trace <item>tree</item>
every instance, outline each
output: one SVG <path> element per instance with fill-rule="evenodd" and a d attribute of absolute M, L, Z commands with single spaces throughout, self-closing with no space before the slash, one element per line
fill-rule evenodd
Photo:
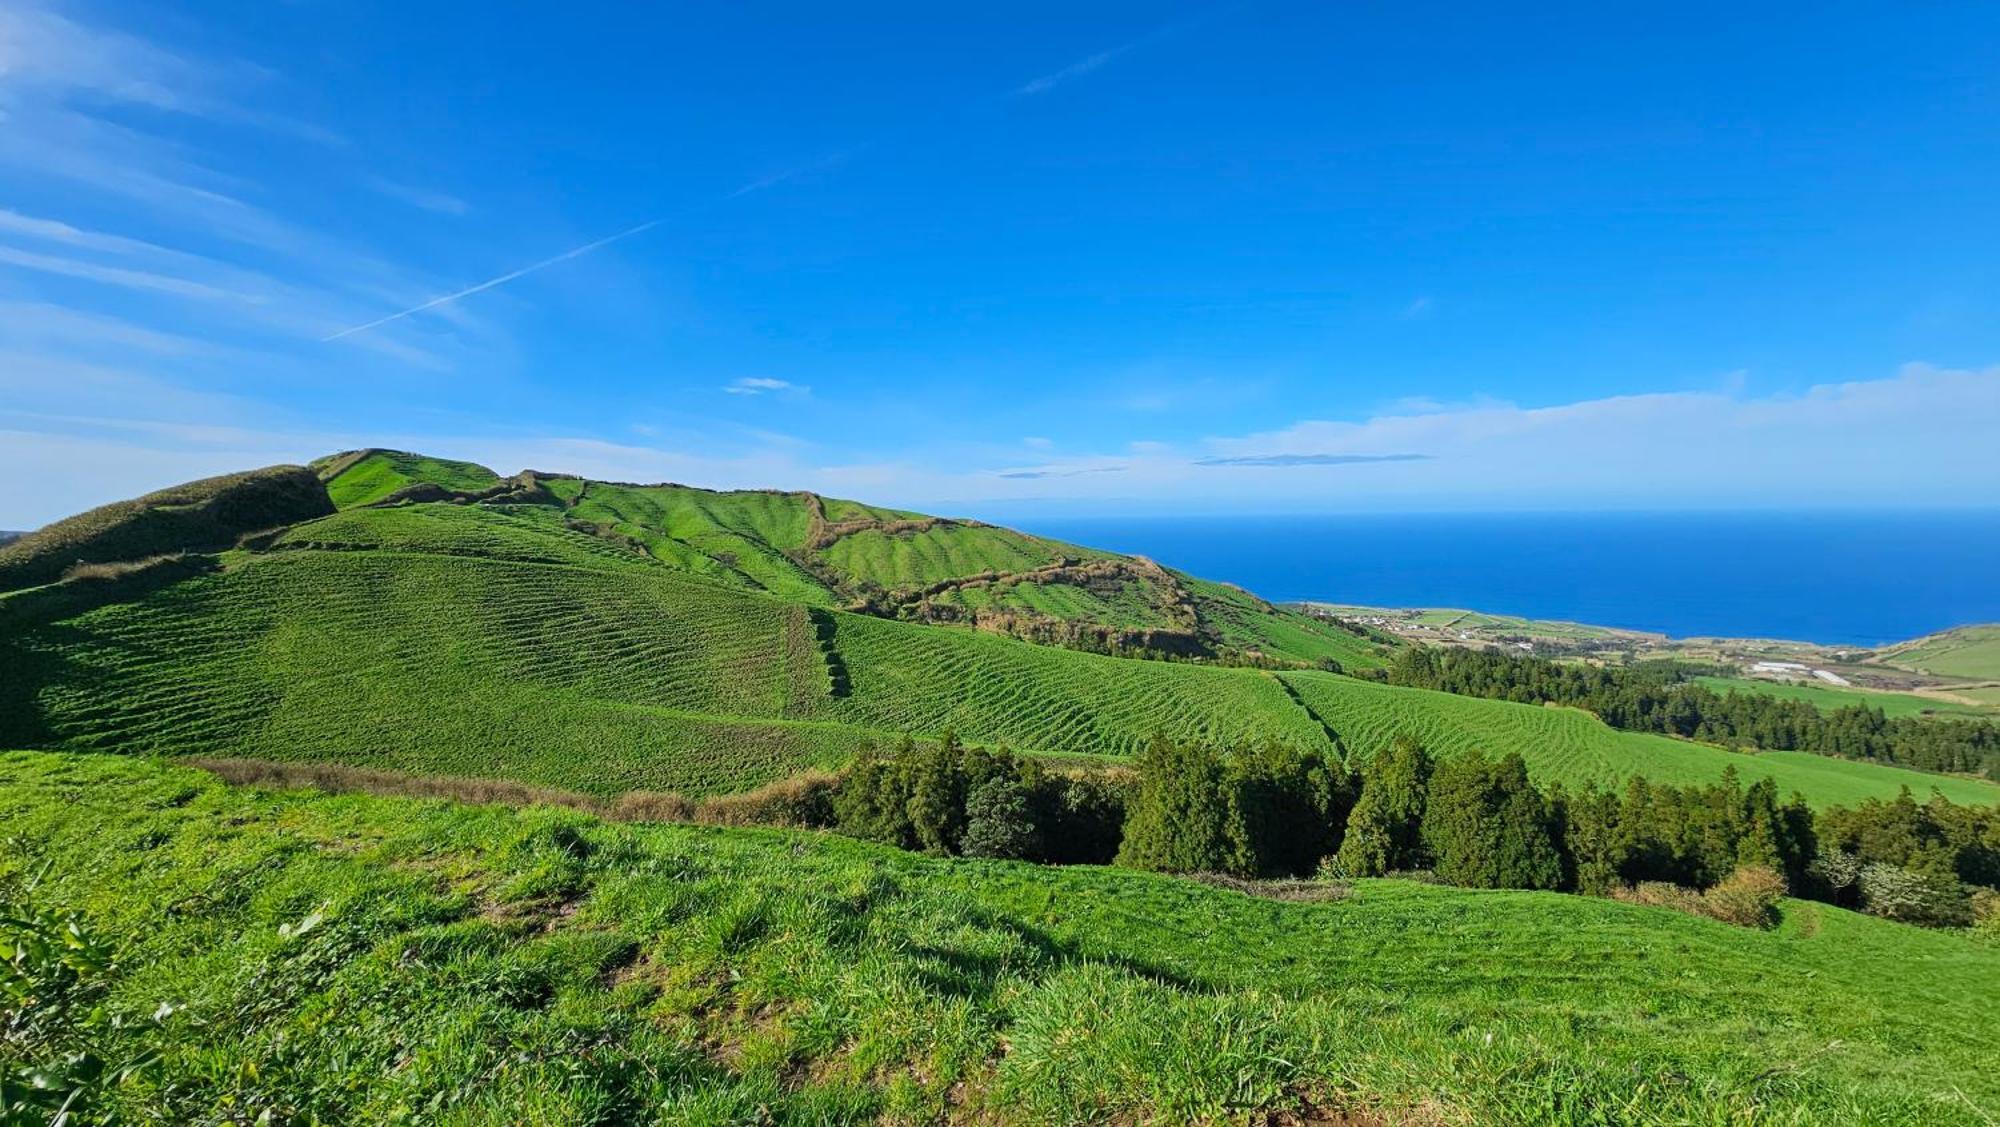
<path fill-rule="evenodd" d="M 1422 867 L 1427 860 L 1422 841 L 1421 828 L 1432 761 L 1420 743 L 1404 735 L 1364 764 L 1360 773 L 1360 793 L 1350 815 L 1338 856 L 1340 870 L 1350 876 L 1378 876 L 1390 871 Z"/>
<path fill-rule="evenodd" d="M 1516 753 L 1494 762 L 1475 750 L 1444 761 L 1432 774 L 1422 818 L 1422 840 L 1433 858 L 1438 876 L 1455 885 L 1484 888 L 1554 889 L 1562 885 L 1563 865 L 1551 831 L 1547 803 L 1529 780 L 1524 760 Z"/>
<path fill-rule="evenodd" d="M 909 763 L 914 756 L 914 744 L 906 735 L 892 757 L 882 757 L 871 747 L 864 747 L 851 763 L 832 801 L 835 823 L 842 833 L 907 849 L 916 847 L 916 837 L 909 815 L 910 787 Z"/>
<path fill-rule="evenodd" d="M 1341 829 L 1354 802 L 1354 782 L 1342 763 L 1280 744 L 1268 743 L 1254 749 L 1239 749 L 1227 758 L 1223 781 L 1229 808 L 1227 827 L 1230 849 L 1226 870 L 1241 875 L 1313 873 L 1320 860 L 1339 846 Z"/>
<path fill-rule="evenodd" d="M 1132 801 L 1116 862 L 1123 866 L 1169 872 L 1204 872 L 1225 870 L 1234 858 L 1228 827 L 1231 812 L 1223 791 L 1223 765 L 1212 750 L 1195 745 L 1180 745 L 1157 734 L 1139 759 L 1140 783 Z"/>
<path fill-rule="evenodd" d="M 911 765 L 907 809 L 909 822 L 919 848 L 931 854 L 948 854 L 957 851 L 964 826 L 966 790 L 965 765 L 966 755 L 955 734 L 947 731 L 938 745 L 917 752 Z"/>
<path fill-rule="evenodd" d="M 1005 859 L 1033 859 L 1040 856 L 1042 848 L 1041 835 L 1034 821 L 1027 790 L 1017 779 L 1006 773 L 995 773 L 971 788 L 967 797 L 965 826 L 960 849 L 964 856 Z"/>

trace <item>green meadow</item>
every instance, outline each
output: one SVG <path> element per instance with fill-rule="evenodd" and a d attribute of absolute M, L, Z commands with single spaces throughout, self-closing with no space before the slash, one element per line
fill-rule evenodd
<path fill-rule="evenodd" d="M 1292 903 L 1126 870 L 931 859 L 810 832 L 603 824 L 572 811 L 232 788 L 196 771 L 125 756 L 0 755 L 0 888 L 10 925 L 76 935 L 75 1005 L 4 1048 L 10 1065 L 47 1065 L 54 1084 L 95 1060 L 112 1079 L 82 1086 L 80 1114 L 188 1121 L 517 1123 L 1240 1122 L 1253 1111 L 1315 1122 L 1511 1124 L 1986 1124 L 2000 1108 L 2000 946 L 1961 933 L 1931 932 L 1791 900 L 1776 931 L 1749 930 L 1656 908 L 1557 894 L 1466 891 L 1397 880 L 1328 887 L 1326 902 Z"/>

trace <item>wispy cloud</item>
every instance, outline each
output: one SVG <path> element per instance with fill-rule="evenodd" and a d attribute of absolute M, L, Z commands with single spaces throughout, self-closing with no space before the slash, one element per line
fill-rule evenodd
<path fill-rule="evenodd" d="M 795 396 L 802 396 L 810 393 L 810 387 L 793 383 L 787 380 L 764 377 L 747 377 L 738 379 L 721 389 L 729 394 L 743 396 L 757 396 L 772 393 L 782 393 Z"/>
<path fill-rule="evenodd" d="M 98 264 L 71 258 L 41 254 L 0 245 L 0 263 L 34 271 L 126 288 L 144 290 L 193 299 L 234 301 L 245 300 L 242 296 L 191 280 L 153 272 Z"/>
<path fill-rule="evenodd" d="M 1209 467 L 1294 467 L 1329 466 L 1433 460 L 1433 455 L 1415 453 L 1363 454 L 1312 453 L 1281 453 L 1207 458 L 1195 460 L 1194 465 Z"/>
<path fill-rule="evenodd" d="M 470 210 L 465 201 L 447 193 L 413 186 L 379 176 L 370 175 L 363 180 L 366 186 L 380 194 L 426 211 L 451 216 L 463 216 Z"/>
<path fill-rule="evenodd" d="M 1407 320 L 1421 319 L 1430 315 L 1434 307 L 1434 301 L 1429 295 L 1417 297 L 1404 307 L 1401 316 Z"/>
<path fill-rule="evenodd" d="M 1002 471 L 994 471 L 992 476 L 1007 480 L 1036 480 L 1056 478 L 1070 478 L 1094 475 L 1126 472 L 1130 467 L 1120 464 L 1077 467 L 1060 467 L 1036 468 Z"/>
<path fill-rule="evenodd" d="M 1142 40 L 1136 40 L 1131 43 L 1093 54 L 1051 73 L 1036 77 L 1017 88 L 1013 93 L 1018 96 L 1031 96 L 1044 93 L 1066 82 L 1093 72 L 1139 44 Z"/>

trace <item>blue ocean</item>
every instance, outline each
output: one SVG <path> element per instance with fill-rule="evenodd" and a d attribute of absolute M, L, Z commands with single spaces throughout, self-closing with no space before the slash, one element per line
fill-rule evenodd
<path fill-rule="evenodd" d="M 1082 544 L 1144 555 L 1193 574 L 1233 582 L 1274 601 L 1316 600 L 1387 606 L 1445 606 L 1658 631 L 1677 637 L 1707 635 L 1780 638 L 1869 647 L 1967 623 L 2000 621 L 2000 510 L 1895 513 L 1720 513 L 1265 516 L 1008 519 L 1017 528 Z"/>

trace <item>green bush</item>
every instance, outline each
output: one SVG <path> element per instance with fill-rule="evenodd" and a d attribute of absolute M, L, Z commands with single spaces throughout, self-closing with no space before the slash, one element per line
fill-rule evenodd
<path fill-rule="evenodd" d="M 965 826 L 960 852 L 969 857 L 1005 859 L 1035 859 L 1042 855 L 1041 835 L 1034 822 L 1028 792 L 1017 779 L 1005 774 L 996 774 L 972 787 L 966 799 Z"/>
<path fill-rule="evenodd" d="M 1954 878 L 1935 872 L 1878 863 L 1866 865 L 1861 872 L 1858 881 L 1863 908 L 1869 913 L 1893 920 L 1938 927 L 1965 926 L 1972 922 L 1972 905 L 1965 886 Z"/>

